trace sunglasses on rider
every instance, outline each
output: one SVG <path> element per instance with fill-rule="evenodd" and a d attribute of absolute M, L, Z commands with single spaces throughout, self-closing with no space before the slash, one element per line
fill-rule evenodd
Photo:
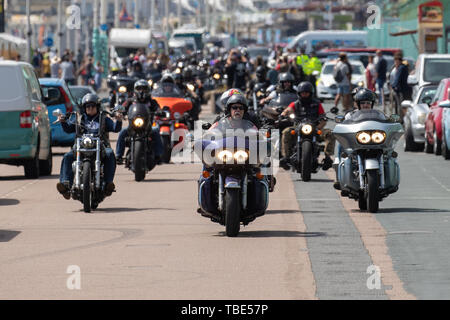
<path fill-rule="evenodd" d="M 95 104 L 88 104 L 84 107 L 87 109 L 88 108 L 97 108 L 97 105 Z"/>
<path fill-rule="evenodd" d="M 240 105 L 234 105 L 230 107 L 232 108 L 230 109 L 235 110 L 244 110 L 244 106 Z"/>

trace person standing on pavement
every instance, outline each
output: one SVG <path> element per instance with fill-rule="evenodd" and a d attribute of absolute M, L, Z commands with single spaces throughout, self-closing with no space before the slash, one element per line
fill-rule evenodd
<path fill-rule="evenodd" d="M 322 64 L 321 62 L 314 51 L 311 51 L 311 56 L 305 66 L 304 69 L 307 76 L 307 81 L 308 81 L 312 84 L 314 89 L 314 93 L 313 96 L 317 98 L 316 77 L 314 74 L 315 70 L 316 71 L 320 74 L 322 68 Z"/>
<path fill-rule="evenodd" d="M 335 99 L 334 107 L 337 108 L 340 100 L 342 97 L 342 104 L 344 112 L 348 111 L 351 107 L 350 85 L 351 79 L 351 74 L 349 68 L 347 64 L 347 55 L 344 53 L 340 53 L 339 60 L 336 65 L 333 74 L 338 87 L 337 92 Z"/>
<path fill-rule="evenodd" d="M 53 78 L 59 78 L 60 76 L 61 69 L 60 68 L 60 62 L 61 62 L 60 58 L 56 55 L 54 55 L 50 62 L 51 76 Z"/>
<path fill-rule="evenodd" d="M 370 55 L 368 58 L 368 64 L 365 71 L 366 83 L 368 89 L 372 91 L 375 91 L 376 67 L 375 69 L 374 58 L 374 57 Z"/>
<path fill-rule="evenodd" d="M 408 85 L 407 81 L 408 75 L 408 67 L 404 64 L 402 62 L 403 59 L 401 55 L 394 55 L 394 62 L 396 70 L 393 81 L 391 85 L 393 89 L 398 97 L 398 103 L 400 107 L 402 101 L 407 100 L 412 100 L 411 96 L 412 92 L 412 88 Z"/>
<path fill-rule="evenodd" d="M 71 54 L 66 54 L 63 61 L 60 66 L 61 70 L 61 79 L 63 79 L 66 81 L 67 85 L 76 85 L 74 65 L 72 61 L 72 57 Z"/>
<path fill-rule="evenodd" d="M 387 61 L 383 58 L 381 50 L 377 50 L 376 53 L 376 59 L 375 63 L 376 77 L 375 81 L 379 91 L 379 99 L 380 104 L 383 108 L 383 111 L 386 112 L 386 106 L 384 96 L 384 85 L 386 81 L 387 65 Z"/>

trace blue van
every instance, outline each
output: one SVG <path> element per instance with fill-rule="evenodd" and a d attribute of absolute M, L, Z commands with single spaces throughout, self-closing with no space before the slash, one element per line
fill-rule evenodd
<path fill-rule="evenodd" d="M 0 61 L 0 163 L 18 166 L 24 166 L 25 178 L 35 179 L 42 175 L 50 175 L 52 170 L 51 134 L 48 113 L 39 83 L 33 68 L 30 63 L 11 61 Z"/>

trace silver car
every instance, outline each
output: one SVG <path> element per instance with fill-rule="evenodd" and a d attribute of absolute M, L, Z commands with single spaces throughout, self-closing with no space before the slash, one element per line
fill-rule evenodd
<path fill-rule="evenodd" d="M 429 109 L 429 104 L 432 100 L 436 92 L 437 85 L 426 85 L 419 88 L 416 95 L 413 97 L 413 101 L 406 100 L 402 102 L 401 106 L 405 115 L 403 121 L 404 121 L 405 139 L 405 151 L 423 151 L 425 142 L 425 123 L 426 115 Z"/>

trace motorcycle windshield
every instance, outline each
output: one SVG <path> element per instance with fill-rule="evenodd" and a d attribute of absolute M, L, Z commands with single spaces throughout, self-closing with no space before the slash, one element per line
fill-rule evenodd
<path fill-rule="evenodd" d="M 342 122 L 345 124 L 350 124 L 359 123 L 365 121 L 371 121 L 388 122 L 388 120 L 383 112 L 376 110 L 371 109 L 369 110 L 358 110 L 354 111 L 347 115 L 345 120 Z"/>
<path fill-rule="evenodd" d="M 141 117 L 145 119 L 146 121 L 149 117 L 149 115 L 150 115 L 148 106 L 146 104 L 138 103 L 133 103 L 130 107 L 128 111 L 128 117 L 129 119 L 133 119 L 137 117 Z"/>
<path fill-rule="evenodd" d="M 286 107 L 293 102 L 295 102 L 298 98 L 297 94 L 295 93 L 290 92 L 286 93 L 282 93 L 278 94 L 275 98 L 270 101 L 269 106 Z"/>
<path fill-rule="evenodd" d="M 161 83 L 155 84 L 155 87 L 152 92 L 152 96 L 155 97 L 175 97 L 182 98 L 183 96 L 181 92 L 175 84 L 171 83 L 168 83 L 164 82 L 166 83 Z"/>
<path fill-rule="evenodd" d="M 220 121 L 215 127 L 210 129 L 206 132 L 201 140 L 195 142 L 195 150 L 198 156 L 202 159 L 204 163 L 211 165 L 212 164 L 208 157 L 205 158 L 205 155 L 214 154 L 224 149 L 231 150 L 245 150 L 249 151 L 250 157 L 250 164 L 257 164 L 259 160 L 257 156 L 262 147 L 262 144 L 267 143 L 259 139 L 258 131 L 251 121 L 243 120 L 232 120 L 227 118 Z"/>

